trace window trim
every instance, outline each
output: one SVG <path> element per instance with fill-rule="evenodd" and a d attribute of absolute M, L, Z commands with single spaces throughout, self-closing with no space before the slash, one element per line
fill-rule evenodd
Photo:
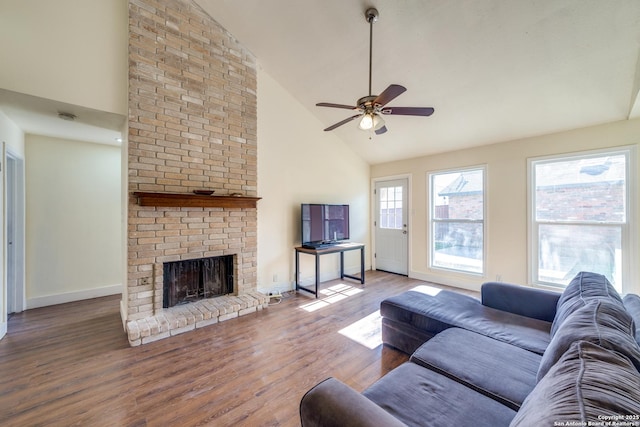
<path fill-rule="evenodd" d="M 428 268 L 436 270 L 451 272 L 476 277 L 485 277 L 487 270 L 487 242 L 488 238 L 487 229 L 487 184 L 488 168 L 485 163 L 480 165 L 470 166 L 458 168 L 451 168 L 431 171 L 427 172 L 427 231 L 427 262 Z M 450 220 L 435 219 L 435 213 L 433 180 L 433 176 L 451 173 L 462 173 L 472 171 L 482 171 L 482 188 L 483 216 L 482 220 L 470 220 L 466 219 Z M 434 265 L 434 234 L 433 232 L 435 223 L 446 223 L 482 223 L 482 253 L 481 270 L 480 272 L 457 269 Z"/>
<path fill-rule="evenodd" d="M 536 221 L 535 178 L 535 164 L 556 161 L 565 161 L 610 155 L 625 155 L 625 219 L 624 223 L 602 222 L 582 222 L 566 221 L 561 224 L 566 225 L 605 226 L 619 225 L 621 229 L 621 251 L 622 255 L 621 264 L 621 293 L 636 291 L 633 287 L 636 282 L 637 274 L 633 267 L 632 262 L 636 255 L 636 248 L 638 243 L 637 232 L 637 197 L 638 187 L 636 178 L 637 174 L 636 146 L 620 146 L 591 150 L 586 150 L 527 158 L 527 234 L 528 246 L 527 265 L 529 282 L 532 286 L 557 290 L 565 289 L 566 285 L 540 281 L 538 277 L 539 255 L 539 244 L 538 239 L 539 225 L 550 223 L 546 221 Z"/>

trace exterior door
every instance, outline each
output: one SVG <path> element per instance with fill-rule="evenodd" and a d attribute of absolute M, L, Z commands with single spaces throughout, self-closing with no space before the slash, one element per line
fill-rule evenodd
<path fill-rule="evenodd" d="M 408 207 L 407 197 L 408 193 L 408 180 L 405 178 L 392 180 L 375 182 L 375 199 L 376 207 L 374 229 L 375 227 L 375 269 L 404 275 L 408 275 Z"/>

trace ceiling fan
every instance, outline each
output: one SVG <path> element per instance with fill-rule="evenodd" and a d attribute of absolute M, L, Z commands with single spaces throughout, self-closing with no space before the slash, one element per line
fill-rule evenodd
<path fill-rule="evenodd" d="M 369 73 L 369 95 L 361 98 L 356 102 L 356 106 L 351 106 L 342 104 L 326 103 L 317 103 L 316 106 L 346 109 L 358 111 L 358 114 L 352 116 L 324 129 L 324 131 L 330 131 L 356 119 L 360 119 L 359 128 L 363 130 L 373 130 L 378 135 L 385 133 L 387 130 L 385 123 L 381 115 L 396 115 L 429 116 L 433 114 L 435 108 L 427 107 L 385 107 L 388 103 L 407 90 L 401 85 L 393 84 L 389 85 L 380 95 L 372 95 L 372 54 L 373 24 L 377 21 L 379 14 L 376 8 L 368 8 L 365 13 L 366 19 L 370 26 Z"/>

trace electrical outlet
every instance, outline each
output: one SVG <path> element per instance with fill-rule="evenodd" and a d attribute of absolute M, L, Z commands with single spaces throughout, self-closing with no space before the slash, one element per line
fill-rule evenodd
<path fill-rule="evenodd" d="M 141 285 L 149 285 L 151 280 L 150 279 L 149 277 L 143 277 L 145 278 L 141 278 L 140 281 Z"/>
<path fill-rule="evenodd" d="M 274 283 L 278 282 L 278 274 L 276 273 L 277 274 L 273 274 L 272 280 Z"/>

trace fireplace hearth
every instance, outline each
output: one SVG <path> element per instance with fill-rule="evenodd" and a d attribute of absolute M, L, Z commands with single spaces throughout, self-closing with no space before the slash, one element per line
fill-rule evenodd
<path fill-rule="evenodd" d="M 163 309 L 204 299 L 230 294 L 234 292 L 234 255 L 221 256 L 163 263 Z"/>

